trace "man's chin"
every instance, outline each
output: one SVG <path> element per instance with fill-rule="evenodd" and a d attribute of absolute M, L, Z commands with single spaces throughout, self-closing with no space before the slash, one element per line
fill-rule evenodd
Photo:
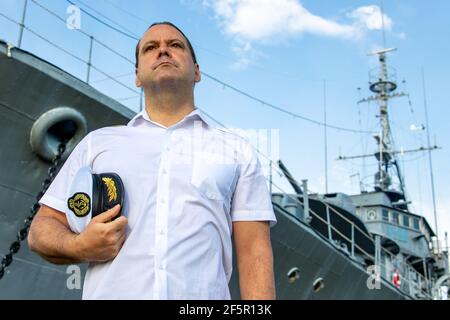
<path fill-rule="evenodd" d="M 167 74 L 159 77 L 151 82 L 151 87 L 158 88 L 170 88 L 179 86 L 183 81 L 183 80 L 176 76 Z"/>

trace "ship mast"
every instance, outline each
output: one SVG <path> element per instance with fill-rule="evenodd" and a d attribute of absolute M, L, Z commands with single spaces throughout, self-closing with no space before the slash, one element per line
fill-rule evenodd
<path fill-rule="evenodd" d="M 378 170 L 374 176 L 374 190 L 383 192 L 392 191 L 396 191 L 401 193 L 403 201 L 399 204 L 407 206 L 406 193 L 403 176 L 397 158 L 397 154 L 402 154 L 429 150 L 438 149 L 437 145 L 426 148 L 422 147 L 412 150 L 395 150 L 395 147 L 390 126 L 388 109 L 390 100 L 399 97 L 407 96 L 408 94 L 404 92 L 395 92 L 397 87 L 395 70 L 387 66 L 387 54 L 396 50 L 396 48 L 389 48 L 369 53 L 369 56 L 378 56 L 379 67 L 370 72 L 369 88 L 373 95 L 358 101 L 358 104 L 363 103 L 376 102 L 379 109 L 378 115 L 380 126 L 380 133 L 373 135 L 377 142 L 377 151 L 373 154 L 344 157 L 346 156 L 339 156 L 338 160 L 344 160 L 375 156 L 378 162 Z M 397 191 L 392 182 L 392 172 L 398 179 L 399 185 Z"/>
<path fill-rule="evenodd" d="M 388 107 L 388 100 L 408 95 L 402 92 L 398 93 L 393 92 L 398 88 L 395 79 L 395 72 L 387 67 L 386 54 L 396 50 L 395 48 L 389 48 L 369 53 L 369 56 L 378 55 L 379 68 L 375 69 L 370 72 L 370 91 L 375 94 L 360 100 L 357 104 L 375 101 L 378 105 L 379 109 L 378 117 L 380 122 L 380 132 L 374 135 L 378 146 L 377 150 L 374 154 L 348 157 L 339 157 L 340 160 L 344 160 L 364 157 L 375 156 L 378 162 L 378 171 L 374 177 L 375 190 L 380 191 L 387 191 L 391 190 L 392 183 L 391 170 L 395 166 L 397 176 L 400 184 L 400 192 L 405 196 L 405 188 L 400 168 L 397 164 L 395 155 L 400 152 L 394 150 L 392 135 L 389 122 Z"/>
<path fill-rule="evenodd" d="M 389 75 L 386 59 L 386 53 L 397 50 L 394 48 L 388 48 L 368 54 L 371 55 L 378 55 L 378 59 L 380 66 L 379 71 L 375 70 L 371 73 L 370 86 L 370 90 L 376 95 L 360 100 L 358 103 L 377 101 L 379 106 L 379 112 L 380 126 L 381 130 L 379 134 L 374 136 L 378 144 L 378 152 L 374 153 L 378 163 L 378 171 L 375 175 L 375 188 L 381 191 L 386 191 L 390 189 L 392 183 L 392 179 L 389 170 L 396 162 L 393 152 L 393 141 L 389 122 L 388 107 L 388 100 L 407 95 L 404 93 L 393 93 L 397 89 L 397 85 L 393 79 L 395 75 L 392 70 Z M 396 166 L 402 194 L 405 194 L 402 176 L 398 166 Z"/>

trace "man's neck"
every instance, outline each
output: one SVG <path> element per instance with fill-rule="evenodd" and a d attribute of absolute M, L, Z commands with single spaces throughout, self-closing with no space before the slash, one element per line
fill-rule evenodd
<path fill-rule="evenodd" d="M 151 120 L 160 124 L 167 128 L 177 123 L 194 110 L 194 105 L 193 96 L 188 97 L 184 98 L 179 96 L 159 94 L 158 96 L 152 95 L 146 95 L 145 101 L 146 109 L 148 115 Z"/>

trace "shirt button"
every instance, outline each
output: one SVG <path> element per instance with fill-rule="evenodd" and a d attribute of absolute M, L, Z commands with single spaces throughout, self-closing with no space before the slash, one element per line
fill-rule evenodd
<path fill-rule="evenodd" d="M 159 232 L 160 235 L 164 235 L 164 230 L 162 229 L 160 229 Z"/>
<path fill-rule="evenodd" d="M 160 198 L 160 203 L 165 203 L 165 199 L 163 197 L 161 200 Z"/>
<path fill-rule="evenodd" d="M 167 174 L 167 170 L 165 169 L 163 169 L 162 172 L 163 174 Z"/>

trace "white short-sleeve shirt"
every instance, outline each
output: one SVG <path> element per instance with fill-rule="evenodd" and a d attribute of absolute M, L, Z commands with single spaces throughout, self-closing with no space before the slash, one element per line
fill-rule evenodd
<path fill-rule="evenodd" d="M 89 166 L 94 173 L 115 172 L 122 178 L 125 190 L 124 206 L 122 212 L 128 219 L 127 238 L 118 255 L 111 261 L 104 263 L 90 263 L 85 278 L 83 290 L 83 299 L 230 299 L 228 284 L 232 271 L 232 221 L 270 221 L 272 226 L 276 221 L 266 181 L 254 149 L 243 139 L 234 133 L 213 126 L 200 111 L 196 109 L 181 121 L 168 128 L 150 120 L 145 110 L 134 117 L 127 126 L 102 128 L 89 133 L 77 146 L 71 154 L 40 202 L 61 212 L 65 211 L 68 190 L 76 172 L 83 166 Z"/>

